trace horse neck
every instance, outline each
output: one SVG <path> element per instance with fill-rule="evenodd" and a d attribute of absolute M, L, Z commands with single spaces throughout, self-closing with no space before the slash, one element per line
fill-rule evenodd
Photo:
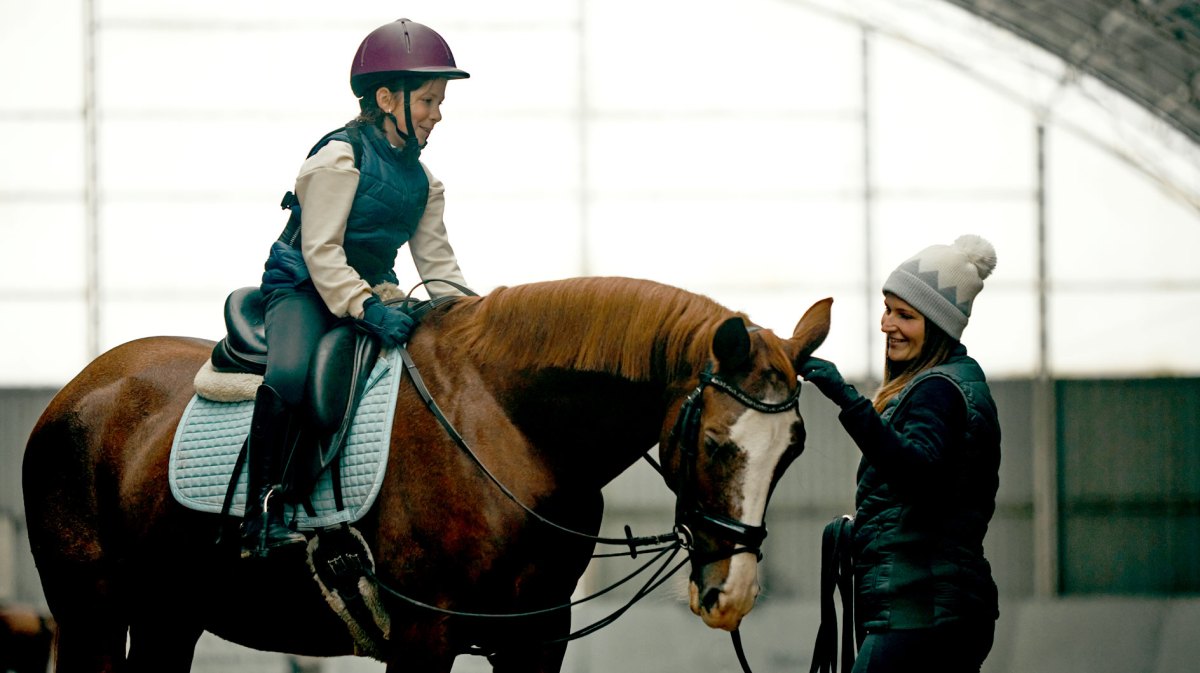
<path fill-rule="evenodd" d="M 510 417 L 544 457 L 559 468 L 558 472 L 573 480 L 601 487 L 619 475 L 657 442 L 665 414 L 664 387 L 661 382 L 628 380 L 611 374 L 557 369 L 544 369 L 507 377 L 496 383 Z"/>

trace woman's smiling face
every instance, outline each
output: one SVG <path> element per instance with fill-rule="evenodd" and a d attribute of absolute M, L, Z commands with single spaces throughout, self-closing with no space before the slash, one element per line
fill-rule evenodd
<path fill-rule="evenodd" d="M 887 337 L 886 356 L 889 360 L 896 362 L 908 362 L 918 357 L 924 345 L 926 332 L 925 317 L 908 303 L 891 293 L 885 293 L 884 300 L 885 307 L 881 322 L 881 329 Z"/>

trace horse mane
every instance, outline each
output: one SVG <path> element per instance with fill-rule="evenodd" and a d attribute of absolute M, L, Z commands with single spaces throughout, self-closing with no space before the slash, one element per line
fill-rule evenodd
<path fill-rule="evenodd" d="M 636 382 L 686 374 L 709 357 L 712 339 L 718 324 L 732 316 L 747 317 L 728 309 L 709 298 L 654 281 L 616 277 L 584 277 L 499 288 L 469 305 L 474 309 L 449 331 L 447 336 L 465 344 L 471 356 L 483 362 L 494 361 L 516 368 L 555 367 L 615 374 Z"/>

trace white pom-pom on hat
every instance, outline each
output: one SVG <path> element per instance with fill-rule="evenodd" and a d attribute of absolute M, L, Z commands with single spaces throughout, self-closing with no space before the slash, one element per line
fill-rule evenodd
<path fill-rule="evenodd" d="M 994 270 L 997 262 L 997 258 L 995 250 L 991 243 L 979 236 L 971 234 L 958 236 L 952 245 L 962 251 L 971 263 L 975 265 L 981 280 L 987 279 Z"/>

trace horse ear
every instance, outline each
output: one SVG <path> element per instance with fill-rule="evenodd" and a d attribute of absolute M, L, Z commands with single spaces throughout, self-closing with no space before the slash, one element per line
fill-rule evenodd
<path fill-rule="evenodd" d="M 832 297 L 817 301 L 804 314 L 795 327 L 792 338 L 787 341 L 794 365 L 798 367 L 823 343 L 827 336 L 830 329 Z"/>
<path fill-rule="evenodd" d="M 723 322 L 716 331 L 713 342 L 713 352 L 722 370 L 733 370 L 743 365 L 748 360 L 750 353 L 750 341 L 747 329 L 741 318 L 733 317 Z"/>

